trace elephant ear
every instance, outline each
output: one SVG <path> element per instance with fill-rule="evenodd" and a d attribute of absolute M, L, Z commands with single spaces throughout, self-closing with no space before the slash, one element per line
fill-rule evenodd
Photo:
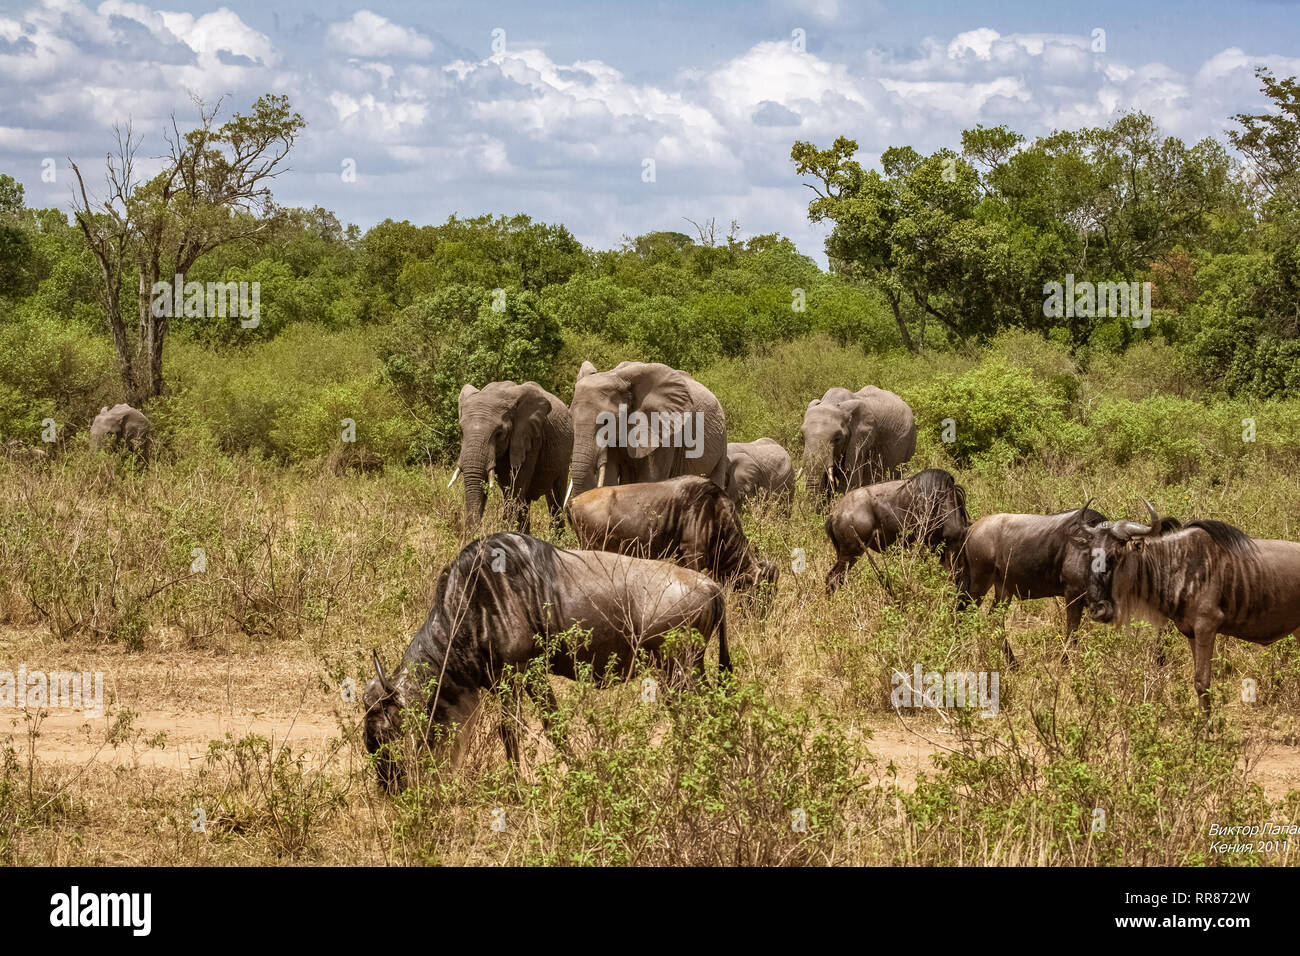
<path fill-rule="evenodd" d="M 580 367 L 577 375 L 576 380 L 580 380 L 588 376 L 597 372 L 596 367 L 589 361 L 584 361 Z"/>
<path fill-rule="evenodd" d="M 512 473 L 519 471 L 540 440 L 547 419 L 551 411 L 549 398 L 541 387 L 531 382 L 520 387 L 514 409 L 510 443 L 510 468 Z"/>
<path fill-rule="evenodd" d="M 663 366 L 649 365 L 641 375 L 625 375 L 631 384 L 634 409 L 643 413 L 648 417 L 658 412 L 660 422 L 666 421 L 664 416 L 678 415 L 677 421 L 682 421 L 681 417 L 691 412 L 693 407 L 689 379 L 683 372 Z M 660 428 L 649 427 L 649 440 L 646 445 L 627 448 L 628 454 L 633 458 L 645 458 L 664 443 Z"/>
<path fill-rule="evenodd" d="M 458 396 L 458 410 L 462 408 L 467 398 L 478 393 L 480 390 L 470 384 L 466 384 L 462 388 Z"/>

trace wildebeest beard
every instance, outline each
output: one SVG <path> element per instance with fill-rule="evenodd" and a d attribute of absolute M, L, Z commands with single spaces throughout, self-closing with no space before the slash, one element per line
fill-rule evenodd
<path fill-rule="evenodd" d="M 445 731 L 453 713 L 481 690 L 491 686 L 501 677 L 492 643 L 493 634 L 519 629 L 531 634 L 547 635 L 551 608 L 557 606 L 555 548 L 551 544 L 520 534 L 496 534 L 471 542 L 440 574 L 431 610 L 409 644 L 397 673 L 388 678 L 381 673 L 367 686 L 364 699 L 367 708 L 363 732 L 366 751 L 373 754 L 402 736 L 401 710 L 423 710 L 430 718 L 428 732 L 431 737 Z M 390 789 L 401 784 L 402 772 L 389 758 L 379 760 L 380 781 Z"/>

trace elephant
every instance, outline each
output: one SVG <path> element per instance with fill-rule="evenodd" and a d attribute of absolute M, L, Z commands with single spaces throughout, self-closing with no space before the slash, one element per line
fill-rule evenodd
<path fill-rule="evenodd" d="M 398 746 L 410 725 L 402 719 L 405 708 L 423 709 L 429 717 L 423 728 L 426 743 L 450 749 L 450 762 L 455 765 L 466 731 L 480 713 L 482 690 L 503 689 L 502 679 L 507 673 L 525 674 L 539 658 L 544 672 L 576 680 L 586 666 L 597 680 L 632 676 L 645 657 L 664 667 L 669 692 L 690 687 L 704 674 L 705 642 L 717 634 L 719 677 L 730 671 L 725 598 L 720 586 L 703 574 L 665 562 L 600 551 L 564 550 L 526 535 L 500 532 L 470 543 L 440 574 L 431 611 L 409 644 L 399 668 L 390 677 L 374 654 L 375 676 L 363 691 L 365 750 L 374 756 L 380 784 L 390 792 L 404 785 L 405 762 Z M 549 717 L 557 708 L 550 684 L 528 681 L 524 689 L 544 706 L 543 723 L 550 732 Z M 504 714 L 499 727 L 510 763 L 518 765 L 517 724 Z M 697 632 L 704 640 L 666 641 L 672 632 Z"/>
<path fill-rule="evenodd" d="M 789 453 L 778 443 L 772 439 L 764 437 L 748 443 L 730 442 L 726 448 L 729 462 L 727 494 L 740 512 L 746 501 L 766 495 L 774 498 L 788 514 L 795 492 L 795 474 Z"/>
<path fill-rule="evenodd" d="M 658 363 L 624 362 L 609 371 L 599 373 L 590 362 L 584 362 L 578 375 L 571 407 L 574 425 L 572 492 L 574 497 L 597 486 L 668 480 L 685 474 L 705 476 L 725 491 L 728 465 L 725 413 L 713 393 L 683 372 Z"/>
<path fill-rule="evenodd" d="M 813 497 L 824 507 L 832 495 L 901 476 L 901 468 L 915 453 L 917 431 L 911 408 L 894 393 L 872 386 L 866 386 L 855 393 L 839 387 L 829 389 L 822 398 L 810 401 L 802 423 L 803 446 L 803 466 Z"/>
<path fill-rule="evenodd" d="M 462 439 L 457 469 L 451 480 L 463 474 L 465 487 L 465 520 L 467 529 L 477 528 L 485 508 L 484 482 L 494 473 L 500 482 L 507 507 L 507 515 L 519 531 L 530 531 L 530 504 L 535 500 L 545 496 L 555 532 L 562 529 L 566 478 L 573 445 L 572 419 L 566 404 L 534 382 L 497 381 L 478 389 L 467 383 L 457 397 Z"/>
<path fill-rule="evenodd" d="M 124 448 L 137 455 L 146 462 L 149 458 L 151 439 L 151 422 L 144 413 L 128 404 L 121 403 L 111 408 L 103 407 L 93 421 L 90 430 L 90 448 L 95 449 L 113 450 Z"/>

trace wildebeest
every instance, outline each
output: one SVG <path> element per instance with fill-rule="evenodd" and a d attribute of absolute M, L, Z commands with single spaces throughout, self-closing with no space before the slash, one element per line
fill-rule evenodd
<path fill-rule="evenodd" d="M 706 477 L 684 476 L 664 481 L 604 487 L 591 490 L 572 499 L 565 510 L 583 548 L 672 560 L 694 570 L 707 573 L 720 583 L 732 583 L 743 591 L 764 583 L 775 584 L 779 572 L 774 562 L 758 560 L 743 530 L 734 505 L 723 490 Z"/>
<path fill-rule="evenodd" d="M 776 500 L 788 514 L 795 494 L 795 475 L 789 453 L 775 440 L 764 437 L 752 442 L 730 442 L 726 448 L 729 463 L 726 488 L 728 496 L 735 504 L 738 511 L 742 511 L 746 501 L 766 495 Z"/>
<path fill-rule="evenodd" d="M 1239 529 L 1220 521 L 1200 520 L 1182 524 L 1175 519 L 1161 519 L 1152 505 L 1144 500 L 1152 521 L 1148 526 L 1129 521 L 1109 521 L 1078 528 L 1074 540 L 1093 557 L 1088 566 L 1086 599 L 1089 615 L 1099 622 L 1120 624 L 1139 618 L 1159 625 L 1168 619 L 1189 639 L 1194 663 L 1194 684 L 1204 713 L 1210 712 L 1209 692 L 1215 635 L 1219 633 L 1266 646 L 1300 629 L 1300 542 L 1251 538 Z"/>
<path fill-rule="evenodd" d="M 826 579 L 827 594 L 832 594 L 841 586 L 849 570 L 868 549 L 882 551 L 896 542 L 919 542 L 930 548 L 943 547 L 943 562 L 950 563 L 970 522 L 966 507 L 965 492 L 949 472 L 941 469 L 928 469 L 908 478 L 879 483 L 851 490 L 833 506 L 825 524 L 826 532 L 836 550 L 837 559 Z"/>
<path fill-rule="evenodd" d="M 143 412 L 127 404 L 119 403 L 111 408 L 103 407 L 92 423 L 90 430 L 90 448 L 113 450 L 124 447 L 147 462 L 150 453 L 151 423 Z"/>
<path fill-rule="evenodd" d="M 718 585 L 702 574 L 672 564 L 599 551 L 568 551 L 519 533 L 499 533 L 471 542 L 440 574 L 432 609 L 409 645 L 399 668 L 390 677 L 375 656 L 376 677 L 365 688 L 364 742 L 368 753 L 376 754 L 380 782 L 389 790 L 403 783 L 403 770 L 391 746 L 402 736 L 402 709 L 422 705 L 430 717 L 430 730 L 463 731 L 479 711 L 481 690 L 498 687 L 507 667 L 521 673 L 540 657 L 549 673 L 574 679 L 580 665 L 590 665 L 598 678 L 630 675 L 642 651 L 666 667 L 671 686 L 703 672 L 704 645 L 685 640 L 666 653 L 665 637 L 674 630 L 698 632 L 705 640 L 717 633 L 719 673 L 730 670 L 724 596 Z M 503 718 L 500 731 L 511 763 L 518 761 L 516 727 Z M 543 697 L 547 715 L 556 709 L 549 685 L 540 691 L 529 681 L 529 691 Z"/>
<path fill-rule="evenodd" d="M 1083 610 L 1083 597 L 1086 589 L 1089 557 L 1087 551 L 1073 544 L 1072 535 L 1082 526 L 1106 521 L 1106 516 L 1085 505 L 1081 508 L 1050 515 L 1003 513 L 988 515 L 970 525 L 953 567 L 963 606 L 979 601 L 992 587 L 995 603 L 1007 603 L 1012 598 L 1027 600 L 1061 596 L 1066 601 L 1066 636 L 1071 635 L 1079 625 Z"/>

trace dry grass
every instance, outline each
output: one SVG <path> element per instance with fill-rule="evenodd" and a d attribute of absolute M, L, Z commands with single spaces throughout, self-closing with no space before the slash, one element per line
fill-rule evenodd
<path fill-rule="evenodd" d="M 106 681 L 105 717 L 0 711 L 0 862 L 36 864 L 513 863 L 748 864 L 1296 864 L 1297 850 L 1231 855 L 1210 852 L 1209 823 L 1300 823 L 1300 658 L 1292 638 L 1265 649 L 1223 639 L 1214 676 L 1216 715 L 1207 727 L 1196 718 L 1187 651 L 1181 638 L 1087 626 L 1068 665 L 1061 661 L 1063 611 L 1054 601 L 1016 605 L 1005 615 L 954 612 L 945 576 L 932 558 L 900 552 L 860 563 L 834 599 L 822 590 L 832 557 L 818 517 L 800 499 L 791 518 L 758 509 L 745 518 L 750 537 L 767 557 L 806 552 L 806 572 L 786 573 L 765 615 L 731 602 L 734 684 L 645 705 L 636 689 L 556 682 L 565 744 L 559 752 L 526 706 L 523 773 L 510 773 L 491 720 L 480 721 L 461 767 L 420 766 L 410 790 L 394 799 L 377 792 L 356 732 L 371 647 L 393 661 L 426 612 L 436 571 L 463 545 L 458 489 L 446 489 L 447 473 L 319 474 L 197 456 L 135 472 L 74 455 L 46 466 L 0 465 L 0 669 L 103 670 Z M 1001 510 L 1057 510 L 1097 493 L 1096 506 L 1119 515 L 1132 510 L 1139 489 L 1157 488 L 1157 505 L 1175 515 L 1225 517 L 1260 535 L 1287 535 L 1300 488 L 1253 474 L 1217 484 L 1161 485 L 1138 461 L 1122 474 L 1027 466 L 1002 475 L 964 474 L 973 516 Z M 987 720 L 965 711 L 895 711 L 889 702 L 894 671 L 999 671 L 1000 714 Z M 1258 703 L 1242 703 L 1238 687 L 1246 676 L 1258 682 Z M 1008 671 L 1000 655 L 1005 634 L 1021 664 Z M 484 531 L 500 528 L 500 498 L 493 498 Z M 1095 809 L 1105 810 L 1105 833 L 1092 832 Z M 193 572 L 194 548 L 203 548 L 207 568 Z"/>

